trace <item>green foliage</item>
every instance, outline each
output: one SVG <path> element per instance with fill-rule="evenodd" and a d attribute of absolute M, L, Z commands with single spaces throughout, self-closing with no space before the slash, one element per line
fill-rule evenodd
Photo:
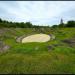
<path fill-rule="evenodd" d="M 62 28 L 63 26 L 64 28 L 64 23 L 60 24 L 57 26 Z"/>
<path fill-rule="evenodd" d="M 38 25 L 34 25 L 30 22 L 25 22 L 27 23 L 22 22 L 18 23 L 20 22 L 9 22 L 5 20 L 2 20 L 0 17 L 0 28 L 4 27 L 3 28 L 5 27 L 10 28 L 51 28 L 48 26 L 44 26 L 42 25 L 43 26 Z M 71 20 L 73 21 L 68 21 L 65 25 L 63 22 L 57 25 L 50 26 L 53 28 L 57 28 L 70 27 L 75 27 L 75 21 Z"/>
<path fill-rule="evenodd" d="M 75 27 L 75 21 L 68 21 L 66 25 L 66 27 Z"/>
<path fill-rule="evenodd" d="M 57 28 L 59 26 L 57 25 L 53 25 L 52 28 Z"/>
<path fill-rule="evenodd" d="M 26 22 L 25 25 L 27 25 L 28 28 L 31 28 L 32 26 L 33 25 L 29 22 Z"/>
<path fill-rule="evenodd" d="M 0 17 L 0 22 L 1 24 L 2 20 Z"/>
<path fill-rule="evenodd" d="M 69 20 L 66 24 L 62 23 L 57 25 L 53 25 L 52 28 L 58 28 L 69 27 L 75 27 L 75 21 L 71 20 L 70 22 Z"/>
<path fill-rule="evenodd" d="M 75 28 L 69 28 L 65 27 L 67 28 L 61 28 L 59 29 L 60 28 L 53 29 L 55 28 L 51 29 L 49 28 L 44 28 L 44 30 L 46 34 L 50 34 L 51 33 L 55 35 L 56 39 L 54 40 L 49 41 L 44 43 L 24 43 L 26 44 L 18 43 L 16 42 L 16 38 L 14 38 L 22 35 L 28 35 L 26 34 L 30 35 L 31 33 L 35 33 L 33 32 L 34 28 L 2 28 L 1 27 L 0 32 L 4 32 L 2 33 L 0 33 L 0 38 L 4 38 L 3 39 L 2 41 L 6 43 L 6 44 L 10 46 L 10 49 L 5 53 L 0 53 L 0 74 L 28 74 L 75 74 L 75 47 L 71 47 L 67 44 L 66 43 L 62 43 L 62 41 L 61 40 L 75 37 Z M 50 45 L 55 48 L 54 49 L 49 51 L 48 52 L 47 46 L 48 46 Z M 54 44 L 58 45 L 59 46 L 54 46 Z M 36 31 L 34 32 L 36 33 L 38 32 Z"/>
<path fill-rule="evenodd" d="M 73 38 L 74 37 L 75 39 L 75 28 L 73 28 L 71 26 L 75 27 L 74 26 L 74 21 L 68 22 L 66 25 L 65 23 L 63 28 L 63 25 L 60 25 L 60 29 L 57 25 L 53 26 L 53 28 L 49 28 L 48 26 L 39 26 L 39 25 L 37 26 L 33 25 L 29 22 L 24 23 L 24 22 L 19 23 L 17 22 L 10 22 L 2 21 L 1 19 L 0 24 L 0 40 L 4 42 L 6 44 L 10 46 L 10 48 L 7 52 L 3 53 L 0 53 L 0 74 L 13 74 L 11 73 L 16 74 L 75 74 L 75 46 L 73 47 L 71 47 L 67 44 L 62 42 L 62 40 L 67 39 Z M 47 34 L 53 34 L 55 36 L 55 40 L 51 40 L 47 42 L 43 43 L 35 43 L 37 42 L 31 43 L 24 43 L 26 44 L 18 43 L 16 42 L 16 38 L 23 35 L 30 35 L 36 33 L 34 34 L 39 33 L 41 33 L 38 31 L 42 31 L 41 30 L 45 32 Z M 53 47 L 53 51 L 51 48 L 50 52 L 47 47 L 49 46 L 52 46 Z M 70 27 L 72 28 L 66 28 L 69 27 Z M 58 46 L 53 46 L 56 45 Z"/>
<path fill-rule="evenodd" d="M 27 23 L 22 22 L 18 23 L 20 22 L 9 22 L 5 20 L 0 19 L 0 28 L 7 28 L 5 27 L 10 28 L 41 28 L 39 27 L 43 28 L 48 27 L 50 26 L 40 26 L 32 25 L 32 23 L 30 22 L 25 22 Z"/>

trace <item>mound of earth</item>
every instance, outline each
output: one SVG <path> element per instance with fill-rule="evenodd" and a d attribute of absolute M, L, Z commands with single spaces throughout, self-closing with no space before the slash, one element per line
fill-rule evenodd
<path fill-rule="evenodd" d="M 50 36 L 46 34 L 33 34 L 35 35 L 31 35 L 26 37 L 22 39 L 22 43 L 33 42 L 46 42 L 50 40 Z"/>

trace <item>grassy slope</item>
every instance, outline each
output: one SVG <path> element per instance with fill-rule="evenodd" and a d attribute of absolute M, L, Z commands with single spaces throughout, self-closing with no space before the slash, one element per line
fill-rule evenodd
<path fill-rule="evenodd" d="M 56 37 L 56 39 L 54 40 L 52 40 L 46 43 L 29 43 L 25 44 L 19 43 L 16 42 L 15 38 L 22 35 L 27 34 L 36 33 L 40 33 L 38 32 L 33 32 L 33 29 L 24 29 L 18 28 L 12 29 L 14 28 L 10 29 L 5 29 L 7 28 L 1 30 L 5 31 L 1 34 L 0 32 L 1 37 L 0 35 L 0 40 L 2 40 L 7 44 L 11 46 L 11 47 L 8 51 L 4 53 L 0 53 L 0 73 L 18 73 L 16 74 L 25 73 L 29 73 L 27 74 L 32 73 L 32 74 L 34 73 L 39 74 L 39 73 L 43 74 L 46 73 L 44 74 L 53 73 L 75 73 L 75 48 L 73 47 L 68 47 L 70 46 L 66 44 L 61 42 L 61 40 L 68 38 L 70 38 L 75 37 L 75 28 L 68 28 L 56 29 L 52 30 L 48 29 L 45 30 L 47 34 L 53 33 Z M 48 45 L 52 45 L 54 44 L 59 44 L 59 46 L 55 47 L 54 48 L 54 49 L 49 52 L 47 48 Z M 61 43 L 64 46 L 60 46 Z M 36 47 L 38 48 L 36 51 Z"/>

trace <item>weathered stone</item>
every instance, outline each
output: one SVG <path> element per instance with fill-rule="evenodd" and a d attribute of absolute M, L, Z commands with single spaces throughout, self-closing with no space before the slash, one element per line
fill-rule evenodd
<path fill-rule="evenodd" d="M 64 40 L 61 41 L 68 44 L 72 47 L 73 46 L 75 46 L 75 39 L 66 39 Z"/>
<path fill-rule="evenodd" d="M 53 46 L 49 45 L 51 46 L 47 46 L 48 51 L 49 51 L 53 50 Z"/>
<path fill-rule="evenodd" d="M 51 34 L 48 35 L 52 38 L 50 39 L 53 40 L 55 39 L 55 36 Z"/>
<path fill-rule="evenodd" d="M 10 47 L 7 45 L 2 42 L 4 41 L 0 41 L 0 52 L 4 52 L 7 51 Z"/>
<path fill-rule="evenodd" d="M 3 50 L 6 50 L 10 48 L 8 45 L 5 45 L 3 48 Z"/>
<path fill-rule="evenodd" d="M 63 40 L 63 42 L 71 44 L 71 43 L 75 43 L 75 40 L 71 39 L 65 39 L 67 40 Z"/>

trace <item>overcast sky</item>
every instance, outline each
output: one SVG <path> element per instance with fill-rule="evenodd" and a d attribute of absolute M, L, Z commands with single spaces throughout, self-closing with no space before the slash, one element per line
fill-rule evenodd
<path fill-rule="evenodd" d="M 58 24 L 60 23 L 60 19 L 63 18 L 64 22 L 68 21 L 69 20 L 75 20 L 75 1 L 0 1 L 0 18 L 10 21 L 22 22 L 26 22 L 29 21 L 33 24 L 39 25 L 37 24 L 44 25 L 51 25 Z"/>

